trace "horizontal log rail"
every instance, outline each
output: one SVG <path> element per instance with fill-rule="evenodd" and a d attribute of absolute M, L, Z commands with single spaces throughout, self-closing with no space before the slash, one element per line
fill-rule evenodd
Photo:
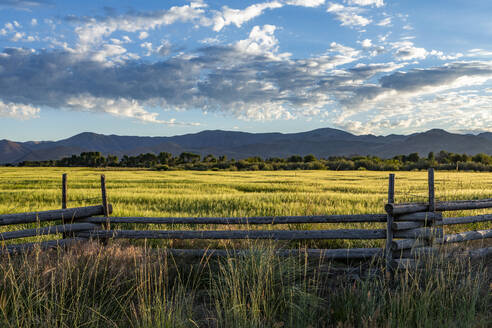
<path fill-rule="evenodd" d="M 395 217 L 395 221 L 412 221 L 431 222 L 437 220 L 440 218 L 440 214 L 433 212 L 415 212 L 417 213 L 412 213 L 401 215 Z"/>
<path fill-rule="evenodd" d="M 86 218 L 80 221 L 94 223 L 105 223 L 109 220 L 111 224 L 125 223 L 144 224 L 205 224 L 254 225 L 277 224 L 290 224 L 313 223 L 346 223 L 369 222 L 386 222 L 387 214 L 357 214 L 352 215 L 325 215 L 303 216 L 264 216 L 250 217 L 110 217 L 106 218 L 100 217 L 92 217 Z"/>
<path fill-rule="evenodd" d="M 472 223 L 485 222 L 492 221 L 492 214 L 488 214 L 486 215 L 469 216 L 461 217 L 457 217 L 443 218 L 442 224 L 444 225 L 448 225 L 463 224 Z"/>
<path fill-rule="evenodd" d="M 51 226 L 40 228 L 29 229 L 14 231 L 0 233 L 0 240 L 8 240 L 12 239 L 30 237 L 44 235 L 56 234 L 63 233 L 84 231 L 96 229 L 99 226 L 91 223 L 74 223 L 76 224 L 59 225 Z"/>
<path fill-rule="evenodd" d="M 10 214 L 0 215 L 0 225 L 4 225 L 21 224 L 38 222 L 63 220 L 67 221 L 80 219 L 82 218 L 100 215 L 104 215 L 104 210 L 102 205 L 95 205 L 97 206 L 78 207 L 74 208 L 54 210 L 34 212 Z M 112 211 L 112 206 L 109 206 L 110 214 Z"/>
<path fill-rule="evenodd" d="M 396 251 L 399 250 L 412 248 L 417 247 L 422 247 L 427 245 L 427 241 L 420 239 L 403 239 L 399 240 L 394 240 L 391 245 L 392 250 Z"/>
<path fill-rule="evenodd" d="M 393 230 L 405 230 L 423 227 L 424 226 L 424 222 L 414 221 L 401 221 L 399 222 L 393 222 L 391 226 Z"/>
<path fill-rule="evenodd" d="M 492 208 L 492 199 L 484 199 L 480 200 L 467 200 L 455 201 L 435 202 L 435 211 L 441 212 L 442 211 L 472 210 L 477 209 Z M 429 205 L 416 203 L 410 204 L 394 204 L 390 203 L 385 205 L 385 210 L 388 214 L 396 216 L 406 214 L 418 212 L 425 212 L 429 210 Z"/>
<path fill-rule="evenodd" d="M 426 227 L 422 227 L 424 228 L 418 228 L 406 230 L 396 231 L 394 233 L 394 237 L 397 238 L 408 238 L 419 239 L 417 238 L 429 239 L 437 236 L 437 231 L 434 229 Z"/>
<path fill-rule="evenodd" d="M 468 241 L 475 240 L 479 240 L 483 239 L 492 238 L 492 229 L 488 229 L 490 230 L 484 230 L 470 231 L 454 234 L 450 234 L 444 235 L 442 243 L 452 243 Z"/>
<path fill-rule="evenodd" d="M 50 249 L 52 248 L 69 246 L 86 239 L 82 238 L 74 237 L 76 238 L 69 238 L 56 240 L 52 240 L 43 242 L 36 242 L 11 245 L 0 247 L 0 254 L 4 254 L 6 253 L 10 254 L 15 253 L 20 253 L 32 250 L 38 248 L 42 250 Z"/>
<path fill-rule="evenodd" d="M 86 232 L 78 232 L 78 237 L 97 238 L 115 238 L 138 239 L 262 239 L 285 240 L 327 239 L 385 239 L 386 235 L 386 229 L 380 229 L 368 230 L 364 229 L 341 229 L 337 230 L 252 230 L 196 231 L 151 230 L 142 231 L 128 230 L 102 230 Z"/>
<path fill-rule="evenodd" d="M 482 222 L 487 222 L 492 221 L 492 214 L 490 214 L 471 216 L 455 217 L 443 218 L 439 220 L 441 216 L 437 213 L 427 212 L 418 212 L 416 213 L 405 214 L 395 218 L 396 222 L 393 223 L 392 227 L 396 230 L 401 230 L 409 224 L 406 222 L 433 222 L 434 225 L 449 225 L 462 224 Z"/>
<path fill-rule="evenodd" d="M 340 260 L 347 259 L 367 259 L 383 256 L 383 249 L 379 248 L 350 248 L 348 249 L 286 249 L 276 250 L 275 254 L 282 257 L 293 256 L 306 255 L 313 258 L 334 259 Z M 169 254 L 175 256 L 206 257 L 218 257 L 241 256 L 245 256 L 250 255 L 256 251 L 252 250 L 241 250 L 195 249 L 176 249 L 168 248 L 163 251 Z"/>

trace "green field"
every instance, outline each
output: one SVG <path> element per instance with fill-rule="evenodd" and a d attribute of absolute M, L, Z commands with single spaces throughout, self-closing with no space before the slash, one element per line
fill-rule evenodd
<path fill-rule="evenodd" d="M 36 251 L 27 255 L 0 258 L 0 327 L 249 327 L 490 327 L 492 320 L 490 309 L 492 303 L 490 262 L 447 261 L 440 258 L 426 259 L 423 270 L 397 272 L 394 281 L 387 280 L 382 262 L 366 263 L 363 271 L 345 271 L 345 264 L 301 257 L 279 258 L 273 251 L 278 247 L 287 245 L 277 242 L 203 241 L 114 242 L 106 246 L 93 242 L 64 250 Z M 115 216 L 232 216 L 342 214 L 381 213 L 386 200 L 388 172 L 347 171 L 207 172 L 184 171 L 104 170 L 73 168 L 0 168 L 0 214 L 56 209 L 61 207 L 61 173 L 68 173 L 68 207 L 100 204 L 100 174 L 106 174 L 109 200 L 113 204 Z M 492 198 L 492 173 L 436 172 L 436 200 L 476 199 Z M 166 254 L 162 246 L 210 248 L 246 247 L 252 250 L 250 255 L 238 258 L 208 259 L 173 258 Z M 418 202 L 427 200 L 427 172 L 397 172 L 396 177 L 396 202 Z M 342 241 L 290 243 L 289 247 L 355 247 L 382 246 L 382 241 Z M 305 224 L 274 227 L 286 229 L 319 229 L 384 226 L 382 224 Z M 490 223 L 446 227 L 447 232 L 492 228 Z M 145 225 L 139 229 L 204 229 L 198 225 L 186 227 Z M 490 209 L 477 211 L 446 213 L 454 216 L 490 213 Z M 26 228 L 26 225 L 0 227 L 2 231 Z M 60 236 L 46 236 L 23 241 L 41 240 Z M 232 229 L 222 225 L 207 229 Z M 269 225 L 253 229 L 272 229 Z M 364 276 L 372 270 L 380 273 Z"/>
<path fill-rule="evenodd" d="M 130 215 L 215 215 L 220 216 L 285 215 L 353 213 L 381 212 L 387 196 L 387 172 L 355 171 L 292 171 L 246 172 L 155 171 L 139 170 L 114 170 L 71 168 L 0 168 L 0 213 L 55 209 L 60 207 L 62 173 L 68 173 L 69 206 L 80 206 L 99 203 L 100 198 L 99 175 L 105 173 L 110 200 L 115 206 L 114 216 Z M 492 173 L 446 172 L 436 172 L 436 200 L 492 198 Z M 425 201 L 427 192 L 427 172 L 396 172 L 396 202 Z"/>
<path fill-rule="evenodd" d="M 141 170 L 114 170 L 71 168 L 0 168 L 0 214 L 56 209 L 61 207 L 61 173 L 68 173 L 68 207 L 100 204 L 100 174 L 106 174 L 109 201 L 113 204 L 114 216 L 255 216 L 384 213 L 383 207 L 387 198 L 388 172 L 352 171 L 287 171 L 261 172 L 215 172 L 175 171 L 165 172 Z M 436 172 L 436 200 L 475 199 L 492 198 L 492 173 Z M 427 172 L 396 172 L 396 202 L 425 202 L 427 198 Z M 465 212 L 445 213 L 445 215 L 465 216 Z M 468 211 L 467 215 L 487 213 L 483 211 Z M 485 225 L 479 224 L 468 227 L 479 228 Z"/>

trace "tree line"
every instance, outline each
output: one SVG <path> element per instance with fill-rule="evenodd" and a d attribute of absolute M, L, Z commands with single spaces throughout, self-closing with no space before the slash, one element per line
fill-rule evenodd
<path fill-rule="evenodd" d="M 177 156 L 167 152 L 162 152 L 158 154 L 148 153 L 132 156 L 125 155 L 121 159 L 113 155 L 104 156 L 99 152 L 84 152 L 79 155 L 74 155 L 57 160 L 37 161 L 23 161 L 16 166 L 46 167 L 112 167 L 149 168 L 159 170 L 247 170 L 251 171 L 260 170 L 364 170 L 384 171 L 413 170 L 427 169 L 431 167 L 444 170 L 492 171 L 492 156 L 482 153 L 471 156 L 466 154 L 460 154 L 441 151 L 436 154 L 430 152 L 427 157 L 422 157 L 417 153 L 412 153 L 408 155 L 400 155 L 385 159 L 375 156 L 332 156 L 325 158 L 318 158 L 311 154 L 306 156 L 294 155 L 284 158 L 274 157 L 263 159 L 258 156 L 237 160 L 223 156 L 215 156 L 211 154 L 203 156 L 189 152 L 184 152 Z"/>

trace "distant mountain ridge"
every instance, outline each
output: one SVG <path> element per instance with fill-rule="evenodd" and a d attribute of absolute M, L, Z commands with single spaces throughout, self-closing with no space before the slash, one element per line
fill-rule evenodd
<path fill-rule="evenodd" d="M 313 154 L 318 157 L 362 155 L 373 155 L 385 158 L 417 152 L 422 156 L 426 155 L 431 151 L 437 152 L 441 150 L 472 155 L 479 153 L 492 154 L 492 133 L 486 132 L 477 135 L 452 133 L 439 129 L 408 135 L 390 135 L 386 136 L 364 135 L 354 135 L 345 131 L 328 128 L 323 128 L 310 131 L 297 133 L 253 133 L 217 130 L 206 130 L 198 133 L 167 137 L 150 137 L 107 135 L 85 132 L 60 141 L 18 142 L 0 139 L 0 163 L 16 163 L 24 161 L 54 160 L 88 151 L 98 151 L 105 155 L 111 154 L 119 156 L 146 153 L 170 152 L 177 155 L 183 152 L 193 152 L 201 155 L 212 154 L 216 156 L 224 155 L 238 159 L 259 155 L 263 158 Z"/>

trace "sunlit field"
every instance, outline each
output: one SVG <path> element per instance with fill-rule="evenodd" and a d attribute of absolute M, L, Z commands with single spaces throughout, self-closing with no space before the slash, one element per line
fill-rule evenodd
<path fill-rule="evenodd" d="M 388 172 L 356 171 L 292 171 L 248 172 L 151 171 L 147 170 L 113 170 L 74 168 L 0 168 L 0 214 L 56 209 L 61 207 L 61 173 L 68 173 L 68 207 L 85 206 L 101 203 L 100 188 L 100 174 L 106 174 L 109 201 L 113 204 L 114 216 L 256 216 L 382 213 L 387 197 Z M 492 198 L 492 173 L 456 172 L 436 172 L 436 200 L 475 199 Z M 396 202 L 425 202 L 427 198 L 427 172 L 396 172 Z M 351 228 L 344 224 L 304 225 L 276 226 L 287 229 Z M 339 247 L 343 245 L 347 246 L 376 244 L 380 241 L 330 241 L 331 245 Z M 487 209 L 464 212 L 446 212 L 447 216 L 473 215 L 487 213 Z M 465 230 L 490 228 L 490 223 L 468 224 Z M 145 229 L 167 229 L 171 226 L 141 226 Z M 374 227 L 378 224 L 351 224 L 352 227 Z M 174 226 L 174 229 L 195 229 L 198 227 Z M 453 226 L 445 229 L 457 231 L 465 227 Z M 251 227 L 257 229 L 267 229 L 270 227 Z"/>

